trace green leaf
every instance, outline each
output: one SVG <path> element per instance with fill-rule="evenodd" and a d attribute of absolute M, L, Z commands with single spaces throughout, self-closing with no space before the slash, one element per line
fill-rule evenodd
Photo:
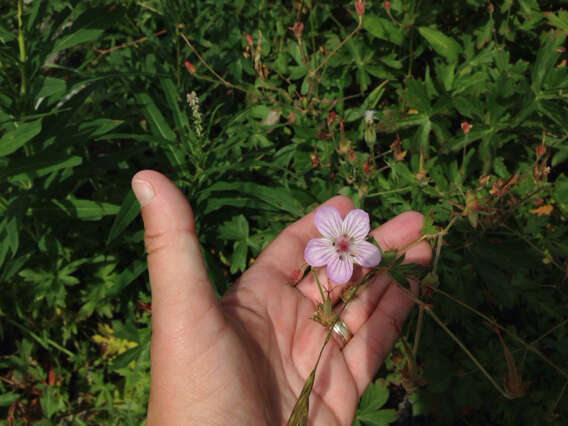
<path fill-rule="evenodd" d="M 94 138 L 99 137 L 107 133 L 123 123 L 123 120 L 103 119 L 96 119 L 89 121 L 83 122 L 79 125 L 79 129 L 82 133 Z"/>
<path fill-rule="evenodd" d="M 304 213 L 304 209 L 297 199 L 291 193 L 288 189 L 280 187 L 269 187 L 250 182 L 218 182 L 205 190 L 200 194 L 199 201 L 204 200 L 208 198 L 212 192 L 221 191 L 230 191 L 242 193 L 248 196 L 262 201 L 268 205 L 279 210 L 290 213 L 295 217 L 301 217 Z"/>
<path fill-rule="evenodd" d="M 140 206 L 136 199 L 133 192 L 129 191 L 125 197 L 121 205 L 118 213 L 114 220 L 108 235 L 106 243 L 108 244 L 123 232 L 126 228 L 138 215 L 140 211 Z"/>
<path fill-rule="evenodd" d="M 113 11 L 103 7 L 97 8 L 90 8 L 74 20 L 73 24 L 67 33 L 60 35 L 55 43 L 52 53 L 73 47 L 83 43 L 91 42 L 96 40 L 102 35 L 106 28 L 109 28 L 122 13 L 120 7 Z"/>
<path fill-rule="evenodd" d="M 67 86 L 65 80 L 51 77 L 46 77 L 43 82 L 42 86 L 37 96 L 38 98 L 45 97 L 55 96 L 56 97 L 61 97 L 65 93 Z"/>
<path fill-rule="evenodd" d="M 555 13 L 550 11 L 548 12 L 543 12 L 545 17 L 547 18 L 550 24 L 563 31 L 568 34 L 568 11 L 560 9 Z"/>
<path fill-rule="evenodd" d="M 247 263 L 246 263 L 248 251 L 248 245 L 246 241 L 241 240 L 234 242 L 233 249 L 233 253 L 231 257 L 231 263 L 230 272 L 233 274 L 239 272 L 237 271 L 244 272 L 246 269 Z"/>
<path fill-rule="evenodd" d="M 57 388 L 53 387 L 54 386 L 44 385 L 42 396 L 40 398 L 40 403 L 44 416 L 50 419 L 59 409 L 63 408 L 63 401 L 59 393 Z"/>
<path fill-rule="evenodd" d="M 249 236 L 249 225 L 244 215 L 241 214 L 232 218 L 231 221 L 226 222 L 221 225 L 218 230 L 218 234 L 219 238 L 230 240 L 247 240 Z"/>
<path fill-rule="evenodd" d="M 558 50 L 563 44 L 567 34 L 555 33 L 550 33 L 545 36 L 543 45 L 540 48 L 537 54 L 536 59 L 532 68 L 531 76 L 533 89 L 537 92 L 541 90 L 546 76 L 553 68 L 561 54 Z"/>
<path fill-rule="evenodd" d="M 402 45 L 404 38 L 404 34 L 399 26 L 395 25 L 392 21 L 372 15 L 366 14 L 363 17 L 363 28 L 376 38 L 388 41 L 398 46 Z"/>
<path fill-rule="evenodd" d="M 18 400 L 20 397 L 20 395 L 16 393 L 10 392 L 0 395 L 0 407 L 5 407 L 10 405 L 14 402 Z"/>
<path fill-rule="evenodd" d="M 162 138 L 168 141 L 176 141 L 176 135 L 172 130 L 157 106 L 149 95 L 145 93 L 138 93 L 136 96 L 137 100 L 142 106 L 146 118 L 153 134 Z"/>
<path fill-rule="evenodd" d="M 88 42 L 93 41 L 99 38 L 103 33 L 105 29 L 95 28 L 84 28 L 74 32 L 66 35 L 60 38 L 55 44 L 53 50 L 54 53 L 75 46 L 79 44 Z"/>
<path fill-rule="evenodd" d="M 131 264 L 120 273 L 113 284 L 107 292 L 107 296 L 112 297 L 118 294 L 126 287 L 143 273 L 147 268 L 147 262 L 144 260 L 137 259 L 139 260 L 134 260 Z"/>
<path fill-rule="evenodd" d="M 376 411 L 380 409 L 387 401 L 389 396 L 389 391 L 385 384 L 380 381 L 376 381 L 368 386 L 361 398 L 359 408 L 363 411 Z"/>
<path fill-rule="evenodd" d="M 553 194 L 554 198 L 563 214 L 568 214 L 568 177 L 564 174 L 560 174 L 556 180 L 554 186 L 554 190 Z"/>
<path fill-rule="evenodd" d="M 47 150 L 23 162 L 20 160 L 10 162 L 8 166 L 0 170 L 0 176 L 5 177 L 9 177 L 11 182 L 16 182 L 41 177 L 58 170 L 75 167 L 82 164 L 83 158 L 76 156 L 70 156 L 64 152 L 56 153 L 51 150 Z"/>
<path fill-rule="evenodd" d="M 458 58 L 458 55 L 461 51 L 461 47 L 458 42 L 439 31 L 428 27 L 419 27 L 418 29 L 421 34 L 435 51 L 446 58 L 450 64 L 456 62 Z"/>
<path fill-rule="evenodd" d="M 119 212 L 120 208 L 119 206 L 113 204 L 83 199 L 78 199 L 71 196 L 62 200 L 52 199 L 52 203 L 61 209 L 65 213 L 71 217 L 83 220 L 98 220 L 107 215 L 115 215 Z M 37 211 L 42 209 L 33 209 Z"/>
<path fill-rule="evenodd" d="M 40 133 L 42 127 L 41 124 L 42 119 L 39 119 L 31 122 L 21 123 L 14 123 L 14 128 L 3 135 L 0 139 L 0 157 L 5 156 L 14 152 L 25 144 L 38 134 Z"/>
<path fill-rule="evenodd" d="M 423 223 L 423 226 L 421 230 L 421 234 L 424 235 L 432 235 L 436 233 L 436 228 L 435 228 L 433 219 L 429 216 L 425 216 Z"/>
<path fill-rule="evenodd" d="M 397 411 L 393 409 L 387 409 L 374 412 L 364 412 L 357 415 L 357 419 L 365 424 L 375 426 L 387 426 L 399 418 Z"/>
<path fill-rule="evenodd" d="M 185 113 L 180 110 L 179 105 L 179 89 L 175 85 L 171 79 L 167 78 L 160 79 L 160 84 L 165 95 L 166 100 L 170 109 L 173 113 L 173 117 L 176 128 L 181 131 L 181 130 L 189 127 L 188 117 Z"/>

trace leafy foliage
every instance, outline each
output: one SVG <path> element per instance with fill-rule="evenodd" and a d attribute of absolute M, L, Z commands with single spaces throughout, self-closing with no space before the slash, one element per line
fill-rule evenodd
<path fill-rule="evenodd" d="M 423 236 L 434 243 L 433 271 L 422 281 L 420 296 L 424 303 L 401 333 L 417 343 L 414 371 L 402 367 L 410 352 L 397 348 L 380 373 L 385 382 L 372 384 L 363 396 L 354 421 L 359 424 L 386 424 L 395 420 L 401 400 L 410 401 L 413 414 L 436 424 L 457 424 L 464 415 L 470 424 L 540 424 L 544 418 L 559 426 L 567 415 L 565 387 L 568 380 L 566 318 L 568 179 L 565 172 L 568 157 L 566 40 L 568 13 L 551 1 L 456 2 L 415 1 L 367 2 L 361 22 L 351 2 L 276 2 L 151 0 L 146 2 L 98 0 L 16 2 L 18 7 L 0 6 L 0 174 L 4 183 L 0 193 L 0 340 L 0 412 L 9 422 L 138 423 L 144 418 L 148 389 L 150 310 L 140 222 L 128 182 L 136 169 L 155 168 L 167 174 L 182 188 L 193 206 L 207 267 L 216 291 L 221 294 L 282 228 L 337 192 L 370 212 L 374 227 L 403 211 L 414 209 L 427 216 Z M 435 319 L 422 313 L 433 312 L 485 369 L 505 398 Z M 411 271 L 401 266 L 393 272 L 404 285 Z"/>

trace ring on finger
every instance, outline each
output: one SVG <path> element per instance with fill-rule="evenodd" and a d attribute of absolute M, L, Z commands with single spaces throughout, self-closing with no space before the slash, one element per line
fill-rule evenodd
<path fill-rule="evenodd" d="M 342 320 L 337 320 L 332 329 L 332 331 L 336 338 L 335 340 L 339 343 L 341 349 L 343 349 L 348 342 L 349 342 L 353 335 L 346 324 Z"/>

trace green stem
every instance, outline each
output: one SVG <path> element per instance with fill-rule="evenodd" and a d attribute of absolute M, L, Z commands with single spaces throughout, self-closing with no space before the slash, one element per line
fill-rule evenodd
<path fill-rule="evenodd" d="M 316 272 L 314 271 L 316 270 L 312 270 L 315 280 L 317 284 L 318 289 L 322 298 L 322 303 L 326 302 L 325 301 L 325 297 L 320 283 Z"/>
<path fill-rule="evenodd" d="M 501 394 L 506 398 L 508 397 L 507 393 L 502 389 L 477 359 L 461 341 L 439 318 L 432 310 L 430 307 L 426 306 L 425 309 L 427 312 L 438 324 L 458 345 L 468 356 L 486 377 Z"/>
<path fill-rule="evenodd" d="M 388 194 L 396 193 L 400 192 L 404 192 L 412 189 L 412 187 L 411 186 L 407 186 L 405 187 L 399 188 L 391 190 L 378 192 L 371 194 L 369 194 L 366 196 L 367 198 L 372 197 L 380 196 Z"/>
<path fill-rule="evenodd" d="M 467 304 L 438 288 L 432 288 L 432 291 L 443 295 L 477 315 L 493 326 L 501 330 L 518 342 L 528 350 L 532 351 L 564 377 L 568 379 L 568 373 L 554 363 L 550 360 L 536 348 L 519 337 L 484 314 L 468 305 Z"/>
<path fill-rule="evenodd" d="M 18 22 L 18 40 L 19 52 L 20 70 L 21 80 L 20 91 L 20 95 L 26 95 L 26 74 L 25 69 L 26 57 L 24 37 L 23 23 L 22 19 L 23 7 L 23 0 L 18 0 L 17 20 Z"/>

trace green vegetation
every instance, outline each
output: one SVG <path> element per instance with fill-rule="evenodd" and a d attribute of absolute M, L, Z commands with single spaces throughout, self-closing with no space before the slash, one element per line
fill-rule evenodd
<path fill-rule="evenodd" d="M 177 0 L 69 0 L 33 1 L 13 0 L 0 6 L 0 310 L 0 417 L 5 423 L 142 424 L 145 414 L 149 381 L 150 298 L 139 209 L 130 189 L 131 176 L 143 167 L 159 170 L 176 182 L 191 201 L 206 263 L 217 291 L 220 295 L 282 228 L 337 192 L 345 195 L 370 213 L 373 227 L 406 210 L 415 209 L 428 217 L 423 231 L 434 247 L 433 270 L 421 280 L 420 304 L 401 332 L 401 340 L 361 400 L 355 424 L 386 425 L 400 416 L 419 415 L 423 424 L 476 425 L 564 425 L 568 414 L 568 340 L 566 310 L 568 303 L 568 175 L 568 72 L 565 42 L 568 31 L 568 13 L 551 0 L 453 1 L 416 0 L 368 1 L 360 20 L 351 1 Z M 408 271 L 399 267 L 396 278 L 403 283 Z"/>

